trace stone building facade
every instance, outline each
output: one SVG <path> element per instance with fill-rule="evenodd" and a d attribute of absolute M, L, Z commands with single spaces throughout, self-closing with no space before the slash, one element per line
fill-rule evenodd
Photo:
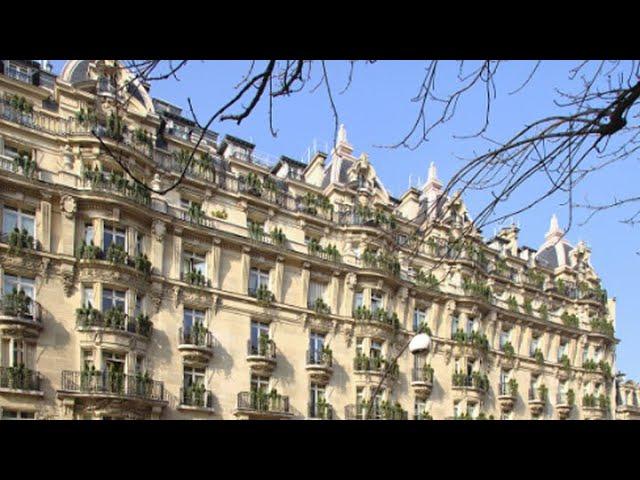
<path fill-rule="evenodd" d="M 0 64 L 0 307 L 0 408 L 2 418 L 287 419 L 445 419 L 449 418 L 542 419 L 616 418 L 615 357 L 615 299 L 608 298 L 590 261 L 591 250 L 583 243 L 569 244 L 554 217 L 544 241 L 537 250 L 518 244 L 518 228 L 509 226 L 488 241 L 474 228 L 460 195 L 445 195 L 433 164 L 422 189 L 410 188 L 399 199 L 390 196 L 365 153 L 356 156 L 343 126 L 331 153 L 316 152 L 307 164 L 283 156 L 273 161 L 242 139 L 202 131 L 173 105 L 150 97 L 147 87 L 113 61 L 69 61 L 57 77 L 39 62 L 2 60 Z M 431 350 L 414 356 L 405 347 L 418 330 L 431 335 Z M 176 183 L 184 169 L 184 181 L 164 195 L 149 192 L 132 181 L 132 175 L 159 191 Z"/>

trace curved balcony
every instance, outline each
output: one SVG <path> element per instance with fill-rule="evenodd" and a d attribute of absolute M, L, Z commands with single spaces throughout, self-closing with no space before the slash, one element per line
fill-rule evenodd
<path fill-rule="evenodd" d="M 474 401 L 481 401 L 485 396 L 489 388 L 489 384 L 486 375 L 482 375 L 475 371 L 474 374 L 468 375 L 461 373 L 454 373 L 452 377 L 452 391 L 454 392 L 454 396 L 459 399 L 464 398 Z"/>
<path fill-rule="evenodd" d="M 239 392 L 237 398 L 237 408 L 235 412 L 235 416 L 253 419 L 284 419 L 292 416 L 289 406 L 289 397 L 276 394 L 269 394 L 265 392 L 257 391 L 250 391 L 248 392 Z"/>
<path fill-rule="evenodd" d="M 271 374 L 277 365 L 276 354 L 276 345 L 274 341 L 270 339 L 264 341 L 260 341 L 255 345 L 250 339 L 247 344 L 247 361 L 250 367 L 253 372 L 267 375 Z"/>
<path fill-rule="evenodd" d="M 19 253 L 25 250 L 37 251 L 41 250 L 41 243 L 37 240 L 24 229 L 21 231 L 16 228 L 13 231 L 0 234 L 0 243 L 8 244 L 10 253 Z"/>
<path fill-rule="evenodd" d="M 532 415 L 537 416 L 541 414 L 544 410 L 546 405 L 547 397 L 547 393 L 545 389 L 537 388 L 529 388 L 528 403 Z"/>
<path fill-rule="evenodd" d="M 433 380 L 434 372 L 432 368 L 426 366 L 421 368 L 414 368 L 412 371 L 412 379 L 411 386 L 417 398 L 424 399 L 428 398 L 431 393 L 433 385 Z"/>
<path fill-rule="evenodd" d="M 82 244 L 78 253 L 79 259 L 78 278 L 80 282 L 95 282 L 114 283 L 124 287 L 131 288 L 141 291 L 146 291 L 149 287 L 152 269 L 150 261 L 143 255 L 130 256 L 120 248 L 115 248 L 106 254 L 98 247 Z"/>
<path fill-rule="evenodd" d="M 333 408 L 330 404 L 326 403 L 308 403 L 308 418 L 312 419 L 329 420 L 333 420 L 335 415 Z"/>
<path fill-rule="evenodd" d="M 378 384 L 384 376 L 385 387 L 390 388 L 397 379 L 399 375 L 398 363 L 376 356 L 371 356 L 359 355 L 354 358 L 354 376 L 357 383 L 361 385 L 370 384 Z"/>
<path fill-rule="evenodd" d="M 565 419 L 569 418 L 574 404 L 574 400 L 573 396 L 567 393 L 562 392 L 558 392 L 556 402 L 556 408 L 558 415 L 560 419 Z"/>
<path fill-rule="evenodd" d="M 180 403 L 178 407 L 179 410 L 190 411 L 196 411 L 208 413 L 214 413 L 213 402 L 213 396 L 211 391 L 203 389 L 204 387 L 200 388 L 197 386 L 193 386 L 180 389 Z"/>
<path fill-rule="evenodd" d="M 59 398 L 72 400 L 76 404 L 93 404 L 97 401 L 110 401 L 119 410 L 125 413 L 141 409 L 158 410 L 164 407 L 168 403 L 165 399 L 163 382 L 154 380 L 145 375 L 128 375 L 118 372 L 114 372 L 94 370 L 85 370 L 83 371 L 63 371 L 61 378 L 61 387 L 58 391 Z"/>
<path fill-rule="evenodd" d="M 132 337 L 137 338 L 144 347 L 152 335 L 153 325 L 146 315 L 139 314 L 135 317 L 131 317 L 119 309 L 115 308 L 102 312 L 89 306 L 76 309 L 76 327 L 78 331 L 88 334 L 81 339 L 86 342 L 91 342 L 95 341 L 95 332 L 101 333 L 100 341 L 103 343 L 124 346 L 128 348 Z"/>
<path fill-rule="evenodd" d="M 504 382 L 499 384 L 499 392 L 498 399 L 500 406 L 501 410 L 506 413 L 512 411 L 517 400 L 517 385 L 513 385 L 508 382 Z"/>
<path fill-rule="evenodd" d="M 33 370 L 28 369 L 23 365 L 11 367 L 0 367 L 0 393 L 8 393 L 12 394 L 42 397 L 43 393 L 40 386 L 40 374 Z"/>
<path fill-rule="evenodd" d="M 345 406 L 345 419 L 350 420 L 408 420 L 408 412 L 400 408 L 399 403 L 395 406 L 389 405 L 384 406 L 382 401 L 380 404 L 374 404 L 369 411 L 369 404 L 364 402 L 362 403 L 353 404 Z"/>
<path fill-rule="evenodd" d="M 333 373 L 332 356 L 331 351 L 307 351 L 306 359 L 307 357 L 306 369 L 309 374 L 311 380 L 318 383 L 324 384 L 328 383 Z"/>
<path fill-rule="evenodd" d="M 608 397 L 602 394 L 599 397 L 591 394 L 587 394 L 583 397 L 582 408 L 584 419 L 603 419 L 607 418 L 610 406 Z"/>
<path fill-rule="evenodd" d="M 43 327 L 41 316 L 41 308 L 40 304 L 19 293 L 15 293 L 5 294 L 0 297 L 0 331 L 8 333 L 22 334 L 28 336 L 38 336 Z"/>
<path fill-rule="evenodd" d="M 207 363 L 213 355 L 214 342 L 213 341 L 213 336 L 209 330 L 203 327 L 195 327 L 188 329 L 180 327 L 179 332 L 178 349 L 186 360 L 198 363 Z"/>

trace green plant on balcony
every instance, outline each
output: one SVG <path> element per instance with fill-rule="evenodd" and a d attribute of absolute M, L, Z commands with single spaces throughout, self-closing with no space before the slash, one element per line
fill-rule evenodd
<path fill-rule="evenodd" d="M 101 318 L 101 312 L 93 307 L 92 308 L 91 302 L 87 302 L 87 305 L 76 309 L 76 317 L 79 324 L 83 327 L 88 327 L 96 325 L 100 322 Z"/>
<path fill-rule="evenodd" d="M 265 234 L 262 224 L 250 221 L 249 220 L 248 225 L 249 236 L 254 240 L 262 242 L 264 238 Z"/>
<path fill-rule="evenodd" d="M 535 360 L 539 365 L 543 365 L 544 363 L 544 356 L 542 351 L 540 348 L 536 348 L 533 356 Z"/>
<path fill-rule="evenodd" d="M 118 265 L 126 265 L 128 256 L 124 248 L 124 247 L 115 243 L 111 243 L 108 248 L 106 254 L 106 259 L 112 263 Z"/>
<path fill-rule="evenodd" d="M 600 394 L 597 399 L 598 403 L 598 407 L 602 410 L 608 410 L 610 406 L 610 400 L 606 395 L 602 394 Z"/>
<path fill-rule="evenodd" d="M 325 419 L 331 419 L 332 415 L 332 409 L 331 405 L 327 402 L 325 398 L 321 396 L 318 400 L 316 405 L 317 409 L 316 413 L 318 418 Z"/>
<path fill-rule="evenodd" d="M 573 389 L 569 389 L 567 392 L 567 401 L 568 405 L 573 406 L 575 403 L 575 393 Z"/>
<path fill-rule="evenodd" d="M 208 284 L 203 273 L 197 269 L 191 269 L 186 274 L 186 279 L 189 284 L 199 286 L 204 286 Z"/>
<path fill-rule="evenodd" d="M 363 252 L 361 258 L 363 264 L 367 267 L 377 267 L 377 262 L 378 258 L 376 252 L 371 249 L 368 245 Z"/>
<path fill-rule="evenodd" d="M 11 366 L 7 368 L 8 382 L 9 380 L 8 388 L 12 389 L 25 390 L 30 389 L 29 380 L 31 375 L 31 371 L 30 371 L 23 362 L 18 365 Z"/>
<path fill-rule="evenodd" d="M 282 246 L 286 240 L 286 236 L 283 232 L 281 228 L 277 227 L 275 227 L 271 230 L 270 235 L 271 239 L 272 239 L 274 244 L 278 246 Z"/>
<path fill-rule="evenodd" d="M 533 308 L 531 299 L 526 299 L 525 297 L 523 304 L 523 308 L 524 312 L 528 315 L 533 315 Z"/>
<path fill-rule="evenodd" d="M 185 396 L 190 405 L 203 407 L 204 405 L 205 388 L 203 384 L 199 382 L 197 382 L 190 385 L 185 388 Z"/>
<path fill-rule="evenodd" d="M 316 195 L 310 192 L 306 192 L 301 198 L 302 206 L 302 211 L 307 214 L 312 215 L 316 215 L 318 211 L 317 208 L 317 199 Z"/>
<path fill-rule="evenodd" d="M 359 352 L 355 355 L 354 362 L 354 370 L 358 371 L 369 370 L 369 357 L 364 354 L 365 353 Z"/>
<path fill-rule="evenodd" d="M 508 381 L 507 385 L 509 394 L 513 397 L 517 397 L 518 395 L 518 383 L 516 379 L 512 378 Z"/>
<path fill-rule="evenodd" d="M 136 393 L 141 396 L 146 397 L 150 396 L 152 391 L 153 386 L 153 382 L 147 370 L 144 373 L 138 372 L 135 375 Z"/>
<path fill-rule="evenodd" d="M 136 333 L 146 337 L 150 336 L 152 329 L 152 323 L 149 319 L 149 316 L 141 313 L 138 313 L 136 317 L 135 316 Z"/>
<path fill-rule="evenodd" d="M 570 370 L 571 366 L 570 360 L 568 356 L 565 354 L 564 353 L 560 359 L 560 363 L 562 364 L 563 369 L 568 370 Z"/>
<path fill-rule="evenodd" d="M 511 343 L 512 342 L 506 341 L 502 347 L 502 351 L 507 359 L 511 359 L 515 357 L 515 349 Z"/>
<path fill-rule="evenodd" d="M 489 348 L 489 342 L 487 337 L 484 333 L 480 333 L 473 330 L 469 336 L 469 341 L 471 342 L 472 346 L 478 349 L 484 353 L 488 352 Z"/>
<path fill-rule="evenodd" d="M 354 318 L 357 320 L 371 320 L 372 316 L 372 315 L 371 311 L 365 306 L 361 305 L 357 307 L 356 308 L 354 312 Z"/>
<path fill-rule="evenodd" d="M 263 190 L 272 195 L 273 195 L 279 190 L 278 186 L 274 180 L 268 176 L 265 176 L 263 180 Z"/>
<path fill-rule="evenodd" d="M 13 287 L 12 291 L 2 296 L 1 304 L 3 312 L 6 315 L 22 317 L 29 313 L 31 308 L 32 300 L 23 289 L 18 289 L 17 287 Z"/>
<path fill-rule="evenodd" d="M 500 257 L 497 257 L 495 261 L 495 270 L 494 270 L 498 275 L 502 275 L 507 271 L 508 267 L 506 260 Z"/>
<path fill-rule="evenodd" d="M 433 419 L 432 415 L 428 412 L 426 411 L 422 411 L 417 415 L 417 419 L 420 420 L 433 420 Z"/>
<path fill-rule="evenodd" d="M 34 238 L 30 235 L 26 229 L 19 230 L 16 226 L 10 233 L 8 237 L 8 243 L 10 247 L 10 252 L 14 254 L 19 254 L 25 249 L 29 249 L 33 248 Z"/>
<path fill-rule="evenodd" d="M 415 279 L 415 283 L 419 286 L 424 288 L 437 290 L 440 283 L 434 274 L 432 273 L 425 274 L 423 270 L 419 269 L 416 273 Z"/>
<path fill-rule="evenodd" d="M 23 114 L 33 114 L 33 104 L 27 100 L 24 96 L 13 95 L 8 98 L 8 102 L 10 106 L 19 112 Z"/>
<path fill-rule="evenodd" d="M 204 212 L 201 205 L 198 203 L 191 203 L 187 212 L 190 221 L 199 225 L 204 217 Z"/>
<path fill-rule="evenodd" d="M 191 152 L 183 149 L 177 152 L 173 152 L 173 156 L 175 160 L 176 163 L 182 168 L 186 167 L 187 163 L 188 163 L 190 158 L 191 158 Z M 195 155 L 194 154 L 194 160 L 193 158 L 192 163 L 195 159 Z"/>
<path fill-rule="evenodd" d="M 462 283 L 462 288 L 464 292 L 468 295 L 479 297 L 483 299 L 489 303 L 491 302 L 492 294 L 491 288 L 482 282 L 475 282 L 465 278 Z"/>
<path fill-rule="evenodd" d="M 88 365 L 85 363 L 80 373 L 80 387 L 81 391 L 87 391 L 92 389 L 95 383 L 94 379 L 100 376 L 101 372 L 96 370 L 95 365 Z"/>
<path fill-rule="evenodd" d="M 267 305 L 271 304 L 275 299 L 274 294 L 264 285 L 260 285 L 256 291 L 256 298 L 260 304 Z"/>
<path fill-rule="evenodd" d="M 583 396 L 583 401 L 582 403 L 584 407 L 595 407 L 597 403 L 597 398 L 592 394 L 588 394 L 588 393 Z"/>
<path fill-rule="evenodd" d="M 204 346 L 206 342 L 206 338 L 207 330 L 206 328 L 200 320 L 196 320 L 192 326 L 191 331 L 191 336 L 192 344 L 200 346 Z"/>
<path fill-rule="evenodd" d="M 547 401 L 548 389 L 545 384 L 541 384 L 538 388 L 537 390 L 538 390 L 539 399 L 543 401 Z"/>
<path fill-rule="evenodd" d="M 596 362 L 592 359 L 588 359 L 584 361 L 582 366 L 585 370 L 594 372 L 597 370 L 598 366 L 597 362 Z"/>
<path fill-rule="evenodd" d="M 95 126 L 97 123 L 97 116 L 94 110 L 90 109 L 85 110 L 83 107 L 75 115 L 76 120 L 80 125 L 85 126 Z"/>
<path fill-rule="evenodd" d="M 104 326 L 107 328 L 111 328 L 119 330 L 123 330 L 125 328 L 125 324 L 127 316 L 123 309 L 119 307 L 114 307 L 107 310 L 104 314 Z"/>
<path fill-rule="evenodd" d="M 426 322 L 422 321 L 418 326 L 417 331 L 416 329 L 416 334 L 420 333 L 424 333 L 428 335 L 428 336 L 432 336 L 432 332 L 430 328 Z"/>
<path fill-rule="evenodd" d="M 31 153 L 23 150 L 21 150 L 16 157 L 13 158 L 13 163 L 12 168 L 14 172 L 19 172 L 23 175 L 30 178 L 34 175 L 37 166 L 36 161 L 32 158 Z"/>
<path fill-rule="evenodd" d="M 422 380 L 430 383 L 433 381 L 434 369 L 430 364 L 425 364 L 422 368 Z"/>
<path fill-rule="evenodd" d="M 477 371 L 471 373 L 472 386 L 486 392 L 489 388 L 489 381 L 488 376 Z"/>
<path fill-rule="evenodd" d="M 327 315 L 331 313 L 330 308 L 324 301 L 322 298 L 318 297 L 319 298 L 316 298 L 313 304 L 313 310 L 319 315 Z"/>
<path fill-rule="evenodd" d="M 262 194 L 263 188 L 262 182 L 256 173 L 252 172 L 249 172 L 246 177 L 241 177 L 240 180 L 245 182 L 246 188 L 247 193 L 248 193 L 259 198 Z"/>
<path fill-rule="evenodd" d="M 466 333 L 465 333 L 463 329 L 457 329 L 452 335 L 452 340 L 454 340 L 459 343 L 464 343 L 466 342 L 468 338 Z"/>
<path fill-rule="evenodd" d="M 108 368 L 106 377 L 108 390 L 112 393 L 123 394 L 124 392 L 124 376 L 123 372 L 116 368 L 111 364 L 110 364 Z"/>
<path fill-rule="evenodd" d="M 270 346 L 272 342 L 267 334 L 260 333 L 258 340 L 258 356 L 269 356 L 270 350 Z"/>
<path fill-rule="evenodd" d="M 567 287 L 563 279 L 559 279 L 555 282 L 555 286 L 557 291 L 559 295 L 565 296 L 567 295 L 568 291 Z"/>
<path fill-rule="evenodd" d="M 514 312 L 518 312 L 519 310 L 519 306 L 517 301 L 515 297 L 514 296 L 510 296 L 507 300 L 507 305 L 509 310 Z"/>
<path fill-rule="evenodd" d="M 565 311 L 561 316 L 561 320 L 564 325 L 567 326 L 574 328 L 579 328 L 579 321 L 578 317 L 574 314 L 569 314 L 569 313 Z"/>
<path fill-rule="evenodd" d="M 84 180 L 89 182 L 95 186 L 100 186 L 106 184 L 106 178 L 104 172 L 96 165 L 93 170 L 90 168 L 83 168 L 82 176 Z"/>
<path fill-rule="evenodd" d="M 121 118 L 113 112 L 111 112 L 107 119 L 107 122 L 105 134 L 108 137 L 117 141 L 121 141 L 123 138 L 123 134 L 126 129 L 126 126 L 124 126 Z"/>
<path fill-rule="evenodd" d="M 133 260 L 133 264 L 135 269 L 147 275 L 151 274 L 152 265 L 146 254 L 137 253 Z"/>
<path fill-rule="evenodd" d="M 222 210 L 217 210 L 213 212 L 213 216 L 216 218 L 223 219 L 223 220 L 228 218 L 228 213 L 224 209 Z"/>
<path fill-rule="evenodd" d="M 612 337 L 614 336 L 614 330 L 613 323 L 608 321 L 603 318 L 595 318 L 590 320 L 590 325 L 592 330 L 599 333 Z"/>
<path fill-rule="evenodd" d="M 600 370 L 604 375 L 605 377 L 609 379 L 613 378 L 611 366 L 610 364 L 603 360 L 599 360 L 601 361 L 597 363 Z"/>
<path fill-rule="evenodd" d="M 88 245 L 83 239 L 83 241 L 78 251 L 78 255 L 80 259 L 89 260 L 94 260 L 102 258 L 102 251 L 99 247 L 94 245 L 92 240 Z"/>
<path fill-rule="evenodd" d="M 335 262 L 339 262 L 341 257 L 341 255 L 337 247 L 338 246 L 332 245 L 334 244 L 329 244 L 324 250 L 324 252 L 331 261 Z"/>
<path fill-rule="evenodd" d="M 528 282 L 537 288 L 542 289 L 544 285 L 545 277 L 542 273 L 534 269 L 529 269 L 526 273 L 527 278 Z"/>
<path fill-rule="evenodd" d="M 145 145 L 151 147 L 153 143 L 153 138 L 151 134 L 144 129 L 140 128 L 136 128 L 133 137 L 134 141 L 140 144 Z"/>
<path fill-rule="evenodd" d="M 457 371 L 452 374 L 452 385 L 455 386 L 464 386 L 465 382 L 466 376 L 464 373 Z"/>
<path fill-rule="evenodd" d="M 538 312 L 542 320 L 547 321 L 548 319 L 548 308 L 546 304 L 542 304 L 538 309 Z"/>
<path fill-rule="evenodd" d="M 434 237 L 430 237 L 426 239 L 426 244 L 428 251 L 431 255 L 436 255 L 438 250 L 439 245 L 435 238 Z"/>
<path fill-rule="evenodd" d="M 323 248 L 319 241 L 315 238 L 310 238 L 308 242 L 307 243 L 308 253 L 314 255 L 316 255 L 323 252 Z"/>

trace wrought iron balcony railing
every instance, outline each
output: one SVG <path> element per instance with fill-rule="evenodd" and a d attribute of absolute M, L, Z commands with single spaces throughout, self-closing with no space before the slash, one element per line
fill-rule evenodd
<path fill-rule="evenodd" d="M 105 394 L 126 397 L 135 397 L 147 400 L 158 401 L 164 401 L 164 386 L 163 382 L 154 380 L 142 375 L 128 375 L 123 373 L 97 370 L 84 370 L 82 371 L 63 371 L 61 381 L 61 390 L 71 392 L 89 394 Z"/>

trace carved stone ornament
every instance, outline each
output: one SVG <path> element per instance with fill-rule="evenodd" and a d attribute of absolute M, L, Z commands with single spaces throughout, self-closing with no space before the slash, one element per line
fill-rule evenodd
<path fill-rule="evenodd" d="M 347 287 L 351 289 L 352 290 L 356 287 L 357 283 L 357 277 L 355 273 L 351 272 L 346 275 L 346 281 Z"/>
<path fill-rule="evenodd" d="M 166 233 L 166 224 L 163 222 L 158 220 L 154 220 L 152 224 L 152 232 L 154 237 L 158 242 L 162 242 Z"/>
<path fill-rule="evenodd" d="M 68 219 L 72 219 L 75 214 L 77 210 L 77 203 L 74 197 L 68 195 L 64 195 L 61 199 L 60 204 L 60 208 L 64 215 Z"/>

